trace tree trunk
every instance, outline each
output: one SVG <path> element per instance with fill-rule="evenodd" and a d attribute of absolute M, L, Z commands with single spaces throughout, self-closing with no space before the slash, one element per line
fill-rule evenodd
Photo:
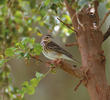
<path fill-rule="evenodd" d="M 74 27 L 76 32 L 78 45 L 82 60 L 82 65 L 81 69 L 83 69 L 83 73 L 85 73 L 87 77 L 87 82 L 88 80 L 86 87 L 88 90 L 89 94 L 91 98 L 91 100 L 110 100 L 110 92 L 109 87 L 107 83 L 105 69 L 105 62 L 104 51 L 102 50 L 103 36 L 103 35 L 101 31 L 99 27 L 98 29 L 99 21 L 98 14 L 96 10 L 97 10 L 97 6 L 96 6 L 93 8 L 83 8 L 80 12 L 76 13 L 75 14 L 75 10 L 71 8 L 66 0 L 65 1 L 66 7 L 70 15 L 72 21 L 73 27 Z M 91 12 L 91 10 L 95 10 L 95 12 Z"/>

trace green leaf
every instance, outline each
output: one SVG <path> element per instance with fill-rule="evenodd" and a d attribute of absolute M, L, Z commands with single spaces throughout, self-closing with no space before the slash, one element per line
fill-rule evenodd
<path fill-rule="evenodd" d="M 36 55 L 40 55 L 40 54 L 42 51 L 42 46 L 38 43 L 34 45 L 34 47 L 33 51 Z"/>
<path fill-rule="evenodd" d="M 40 81 L 44 76 L 45 75 L 38 72 L 36 72 L 36 78 L 33 78 L 30 82 L 26 81 L 21 85 L 23 86 L 21 92 L 22 94 L 27 93 L 30 95 L 34 94 L 35 90 L 35 87 L 39 85 L 38 84 Z"/>
<path fill-rule="evenodd" d="M 24 37 L 21 42 L 23 44 L 21 45 L 27 46 L 25 45 L 29 43 L 30 44 L 34 44 L 35 43 L 35 39 L 33 38 Z"/>
<path fill-rule="evenodd" d="M 17 44 L 16 42 L 16 47 L 21 49 L 25 49 L 25 46 L 21 43 L 23 42 L 18 42 Z"/>
<path fill-rule="evenodd" d="M 11 48 L 7 48 L 5 51 L 5 54 L 7 57 L 14 56 L 16 48 L 12 47 Z"/>
<path fill-rule="evenodd" d="M 34 87 L 36 87 L 38 85 L 39 81 L 35 78 L 33 78 L 30 82 L 30 84 Z"/>
<path fill-rule="evenodd" d="M 57 8 L 58 8 L 57 4 L 53 3 L 50 8 L 56 12 L 57 14 Z"/>
<path fill-rule="evenodd" d="M 7 1 L 5 0 L 0 0 L 0 5 L 5 3 Z"/>
<path fill-rule="evenodd" d="M 5 63 L 9 60 L 6 59 L 0 59 L 0 66 L 1 68 L 4 64 Z"/>
<path fill-rule="evenodd" d="M 23 14 L 22 13 L 21 11 L 16 11 L 15 16 L 21 18 Z"/>
<path fill-rule="evenodd" d="M 26 44 L 29 42 L 30 42 L 30 38 L 28 37 L 24 37 L 21 42 L 21 43 L 25 45 Z"/>
<path fill-rule="evenodd" d="M 62 0 L 53 0 L 54 3 L 58 3 Z"/>
<path fill-rule="evenodd" d="M 36 76 L 37 80 L 41 81 L 40 80 L 44 77 L 44 74 L 37 72 L 36 71 Z"/>
<path fill-rule="evenodd" d="M 35 93 L 35 88 L 31 86 L 28 86 L 27 91 L 28 94 L 31 95 Z"/>
<path fill-rule="evenodd" d="M 36 19 L 36 21 L 41 21 L 42 17 L 41 19 L 41 16 L 38 16 Z"/>
<path fill-rule="evenodd" d="M 56 70 L 52 70 L 50 71 L 54 74 L 56 74 Z"/>
<path fill-rule="evenodd" d="M 18 49 L 18 50 L 15 51 L 15 55 L 21 55 L 22 51 Z"/>
<path fill-rule="evenodd" d="M 35 38 L 24 37 L 21 41 L 21 42 L 16 43 L 17 48 L 24 50 L 26 51 L 24 52 L 30 51 L 28 50 L 32 49 L 35 43 Z"/>
<path fill-rule="evenodd" d="M 22 86 L 24 87 L 28 87 L 29 85 L 28 81 L 24 81 L 26 82 L 23 82 Z"/>
<path fill-rule="evenodd" d="M 27 89 L 29 86 L 29 85 L 28 81 L 26 81 L 22 83 L 22 87 L 23 85 L 21 92 L 23 93 L 21 94 L 27 93 Z"/>
<path fill-rule="evenodd" d="M 26 52 L 24 55 L 24 57 L 29 57 L 29 52 Z"/>
<path fill-rule="evenodd" d="M 35 91 L 34 87 L 30 84 L 28 83 L 30 82 L 26 81 L 21 85 L 23 86 L 22 90 L 22 94 L 25 93 L 29 93 L 27 94 L 32 95 Z"/>
<path fill-rule="evenodd" d="M 71 20 L 69 16 L 65 14 L 64 13 L 63 17 L 66 18 L 66 19 L 69 23 Z"/>
<path fill-rule="evenodd" d="M 45 6 L 47 6 L 50 2 L 50 0 L 45 0 Z"/>
<path fill-rule="evenodd" d="M 109 1 L 106 5 L 106 8 L 109 9 L 110 9 L 110 3 Z"/>
<path fill-rule="evenodd" d="M 33 8 L 31 9 L 35 8 L 36 4 L 36 0 L 29 0 L 30 4 L 29 2 L 31 8 Z"/>
<path fill-rule="evenodd" d="M 79 0 L 78 3 L 79 6 L 81 7 L 87 4 L 90 0 Z"/>

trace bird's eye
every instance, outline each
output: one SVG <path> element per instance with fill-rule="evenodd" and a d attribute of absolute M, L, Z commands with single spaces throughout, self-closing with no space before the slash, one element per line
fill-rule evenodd
<path fill-rule="evenodd" d="M 48 37 L 45 38 L 48 39 Z"/>

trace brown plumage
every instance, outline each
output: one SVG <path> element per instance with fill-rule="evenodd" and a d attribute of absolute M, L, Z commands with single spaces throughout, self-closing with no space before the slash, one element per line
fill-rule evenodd
<path fill-rule="evenodd" d="M 80 62 L 73 58 L 73 57 L 69 52 L 64 49 L 54 42 L 52 40 L 52 36 L 51 35 L 47 35 L 43 37 L 41 43 L 41 44 L 43 48 L 43 54 L 49 59 L 53 60 L 62 58 L 63 59 L 71 60 L 71 61 L 79 63 Z"/>

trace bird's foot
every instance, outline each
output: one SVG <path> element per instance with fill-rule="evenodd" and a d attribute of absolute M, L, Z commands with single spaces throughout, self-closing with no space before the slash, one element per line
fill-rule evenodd
<path fill-rule="evenodd" d="M 57 60 L 52 60 L 47 62 L 47 66 L 49 66 L 55 68 L 60 65 L 62 64 L 62 59 L 55 59 Z"/>
<path fill-rule="evenodd" d="M 56 67 L 53 62 L 54 61 L 47 61 L 46 64 L 49 68 L 55 68 Z"/>
<path fill-rule="evenodd" d="M 61 64 L 62 63 L 62 59 L 57 59 L 52 62 L 57 66 Z"/>
<path fill-rule="evenodd" d="M 46 64 L 48 67 L 49 68 L 50 68 L 52 73 L 56 73 L 56 72 L 55 68 L 62 64 L 61 62 L 63 61 L 61 59 L 57 59 L 55 60 L 47 61 Z"/>

